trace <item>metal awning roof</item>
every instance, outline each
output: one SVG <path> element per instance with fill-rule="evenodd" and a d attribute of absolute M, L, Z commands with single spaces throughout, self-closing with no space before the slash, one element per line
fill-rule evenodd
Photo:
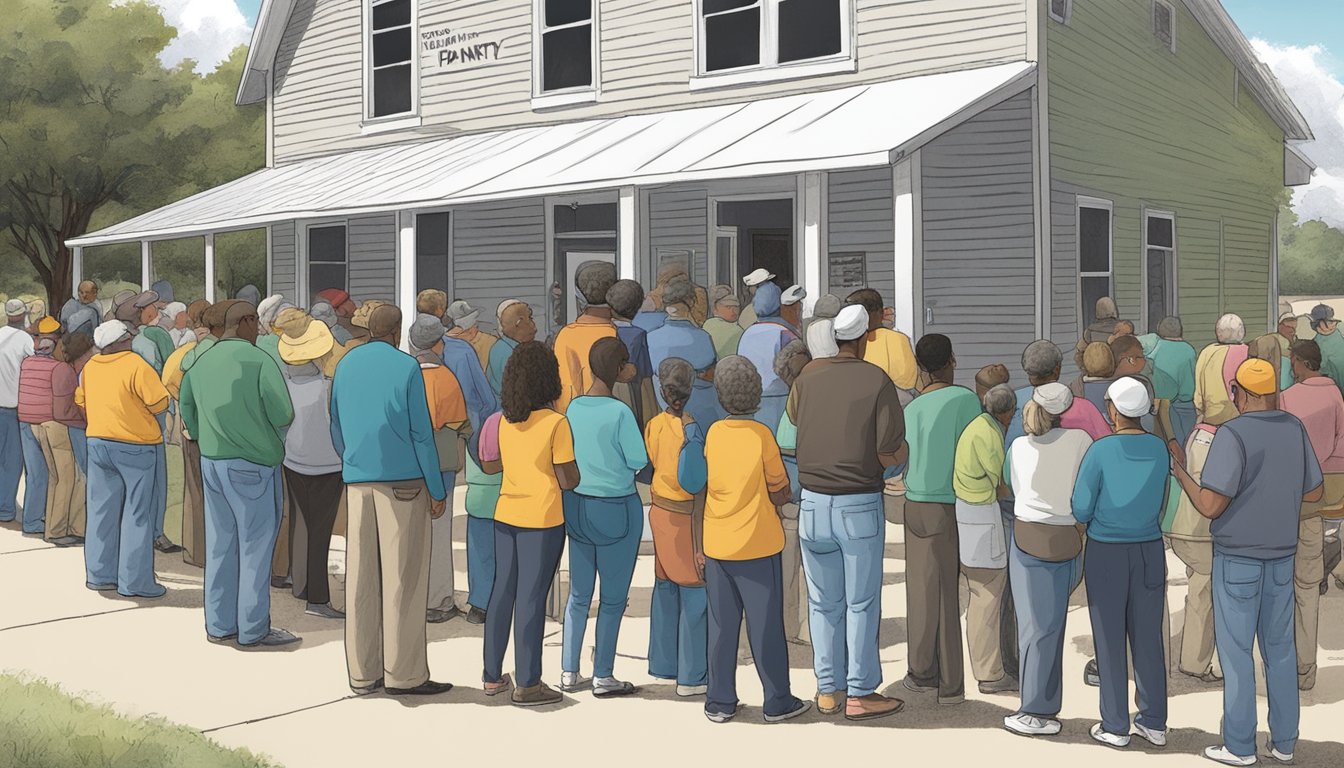
<path fill-rule="evenodd" d="M 889 163 L 977 113 L 1033 86 L 1037 72 L 1034 63 L 1015 63 L 743 103 L 495 131 L 341 153 L 268 168 L 68 242 L 73 246 L 96 246 L 129 241 L 167 239 L 257 227 L 288 220 L 431 207 L 619 187 L 879 166 Z"/>

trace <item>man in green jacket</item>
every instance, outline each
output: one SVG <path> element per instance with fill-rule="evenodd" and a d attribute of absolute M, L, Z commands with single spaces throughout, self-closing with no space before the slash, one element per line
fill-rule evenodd
<path fill-rule="evenodd" d="M 1318 304 L 1312 310 L 1310 316 L 1312 329 L 1317 333 L 1315 340 L 1320 349 L 1322 357 L 1321 373 L 1328 376 L 1344 394 L 1344 337 L 1338 331 L 1339 322 L 1336 320 L 1333 308 L 1325 304 Z"/>
<path fill-rule="evenodd" d="M 183 379 L 180 404 L 186 429 L 198 442 L 204 486 L 206 538 L 205 599 L 206 631 L 211 642 L 236 640 L 240 646 L 276 646 L 297 642 L 299 638 L 286 630 L 270 627 L 270 565 L 279 527 L 281 504 L 280 466 L 284 456 L 283 429 L 293 421 L 293 407 L 281 373 L 268 354 L 255 346 L 259 325 L 256 309 L 246 302 L 235 302 L 225 312 L 223 335 L 207 355 L 199 356 Z"/>

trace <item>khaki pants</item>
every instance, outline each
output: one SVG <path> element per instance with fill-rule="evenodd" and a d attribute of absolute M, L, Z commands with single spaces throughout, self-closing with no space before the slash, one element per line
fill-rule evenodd
<path fill-rule="evenodd" d="M 348 523 L 346 598 L 346 656 L 351 687 L 367 687 L 383 679 L 387 688 L 415 688 L 428 680 L 426 609 L 429 580 L 430 540 L 430 497 L 423 481 L 354 484 L 347 487 Z"/>
<path fill-rule="evenodd" d="M 1000 627 L 1004 593 L 1007 587 L 1008 575 L 1007 568 L 991 569 L 962 566 L 961 571 L 966 580 L 968 588 L 968 602 L 966 610 L 967 638 L 973 676 L 980 682 L 996 682 L 1005 675 L 1000 639 Z"/>
<path fill-rule="evenodd" d="M 201 458 L 198 444 L 195 440 L 187 439 L 184 433 L 182 440 L 183 471 L 182 534 L 183 560 L 188 564 L 204 568 L 206 558 L 205 537 L 204 487 L 201 471 Z"/>
<path fill-rule="evenodd" d="M 810 633 L 808 619 L 808 605 L 806 593 L 807 586 L 803 571 L 802 554 L 798 528 L 797 505 L 789 504 L 793 517 L 783 516 L 782 521 L 785 537 L 785 545 L 782 555 L 783 614 L 786 640 L 792 643 L 810 644 Z"/>
<path fill-rule="evenodd" d="M 1178 668 L 1183 673 L 1199 677 L 1209 674 L 1221 677 L 1221 668 L 1215 651 L 1212 585 L 1213 546 L 1211 541 L 1198 541 L 1170 538 L 1171 550 L 1186 566 L 1188 589 L 1185 602 L 1183 633 Z"/>
<path fill-rule="evenodd" d="M 282 490 L 282 499 L 281 518 L 278 535 L 273 553 L 271 568 L 271 574 L 274 579 L 282 581 L 290 576 L 292 535 L 290 531 L 292 511 L 288 493 Z"/>
<path fill-rule="evenodd" d="M 958 703 L 964 696 L 964 669 L 959 598 L 959 538 L 954 504 L 916 502 L 907 500 L 905 510 L 906 583 L 909 645 L 908 654 L 909 675 L 918 685 L 938 686 L 938 698 L 941 703 Z"/>
<path fill-rule="evenodd" d="M 67 426 L 59 422 L 51 421 L 33 427 L 33 433 L 38 442 L 49 470 L 47 502 L 45 513 L 45 537 L 47 541 L 70 536 L 84 537 L 86 523 L 85 480 L 77 465 Z"/>
<path fill-rule="evenodd" d="M 1305 691 L 1314 687 L 1317 669 L 1318 631 L 1319 624 L 1320 582 L 1325 578 L 1323 549 L 1324 539 L 1322 517 L 1314 516 L 1300 521 L 1298 544 L 1294 567 L 1296 607 L 1294 615 L 1298 675 L 1300 688 Z"/>

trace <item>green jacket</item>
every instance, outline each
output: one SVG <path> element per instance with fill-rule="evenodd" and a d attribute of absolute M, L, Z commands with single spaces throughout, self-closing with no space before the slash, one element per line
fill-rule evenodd
<path fill-rule="evenodd" d="M 280 370 L 266 352 L 241 339 L 225 339 L 217 342 L 209 355 L 199 356 L 184 377 L 180 395 L 181 413 L 187 429 L 197 440 L 202 457 L 213 459 L 243 459 L 259 465 L 273 467 L 280 465 L 284 457 L 284 438 L 282 430 L 292 422 L 294 415 L 289 393 Z"/>
<path fill-rule="evenodd" d="M 216 343 L 220 340 L 213 335 L 207 335 L 191 349 L 187 351 L 182 360 L 181 367 L 184 374 L 193 367 L 198 359 Z"/>
<path fill-rule="evenodd" d="M 168 332 L 159 326 L 155 325 L 141 327 L 140 331 L 145 337 L 153 342 L 158 351 L 159 355 L 160 366 L 165 362 L 175 349 L 175 345 L 171 337 Z"/>
<path fill-rule="evenodd" d="M 1329 334 L 1318 334 L 1315 338 L 1322 355 L 1321 373 L 1329 377 L 1344 393 L 1344 336 L 1337 330 Z"/>
<path fill-rule="evenodd" d="M 277 334 L 272 333 L 258 336 L 256 346 L 268 354 L 282 370 L 285 363 L 281 360 L 278 346 L 281 337 Z"/>

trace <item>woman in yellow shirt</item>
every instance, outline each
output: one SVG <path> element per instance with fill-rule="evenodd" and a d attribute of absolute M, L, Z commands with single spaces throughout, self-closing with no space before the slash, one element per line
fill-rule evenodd
<path fill-rule="evenodd" d="M 706 437 L 707 489 L 703 536 L 709 622 L 708 687 L 705 714 L 712 722 L 723 723 L 733 719 L 738 707 L 735 681 L 738 640 L 744 614 L 754 662 L 764 690 L 764 715 L 767 722 L 781 722 L 805 713 L 811 706 L 791 694 L 787 649 L 783 620 L 782 553 L 785 536 L 777 508 L 790 500 L 790 486 L 778 445 L 770 429 L 751 418 L 760 406 L 762 387 L 761 376 L 746 357 L 732 356 L 717 362 L 715 385 L 720 403 L 729 416 L 711 426 Z"/>
<path fill-rule="evenodd" d="M 483 469 L 490 474 L 504 473 L 495 516 L 495 580 L 486 614 L 483 679 L 487 695 L 496 695 L 509 689 L 511 681 L 501 670 L 512 623 L 518 628 L 514 636 L 515 672 L 519 677 L 511 700 L 520 707 L 560 703 L 563 695 L 541 682 L 541 660 L 546 598 L 566 541 L 561 492 L 574 489 L 580 481 L 569 422 L 552 407 L 561 394 L 560 366 L 554 354 L 541 342 L 520 343 L 505 366 L 501 396 L 503 417 L 499 429 L 499 461 L 484 461 Z"/>

